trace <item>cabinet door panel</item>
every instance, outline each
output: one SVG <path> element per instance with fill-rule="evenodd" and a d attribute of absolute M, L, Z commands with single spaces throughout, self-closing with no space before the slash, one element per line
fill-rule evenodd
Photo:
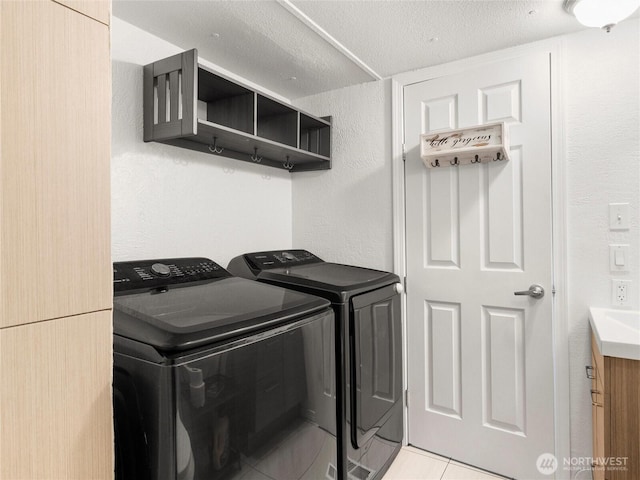
<path fill-rule="evenodd" d="M 604 449 L 607 456 L 627 458 L 624 470 L 612 468 L 606 475 L 607 480 L 623 480 L 640 479 L 640 418 L 640 361 L 613 357 L 605 357 L 605 367 L 607 372 L 605 376 L 605 403 L 604 420 L 605 430 Z"/>
<path fill-rule="evenodd" d="M 53 0 L 79 12 L 107 25 L 110 25 L 111 9 L 111 0 Z"/>
<path fill-rule="evenodd" d="M 52 1 L 34 2 L 0 2 L 1 42 L 0 103 L 0 218 L 2 226 L 0 240 L 0 328 L 9 326 L 111 308 L 110 225 L 110 78 L 109 27 Z"/>
<path fill-rule="evenodd" d="M 0 330 L 0 430 L 0 479 L 47 479 L 113 479 L 113 450 L 111 389 L 112 367 L 112 344 L 111 311 L 104 311 L 45 322 L 8 328 Z"/>

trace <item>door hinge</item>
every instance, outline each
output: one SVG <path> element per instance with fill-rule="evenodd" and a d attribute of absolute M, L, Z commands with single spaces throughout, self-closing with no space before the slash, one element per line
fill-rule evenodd
<path fill-rule="evenodd" d="M 551 291 L 552 295 L 555 295 L 556 294 L 556 290 L 555 285 L 552 285 L 552 289 Z"/>
<path fill-rule="evenodd" d="M 404 276 L 404 290 L 406 296 L 407 293 L 407 278 L 408 277 Z"/>
<path fill-rule="evenodd" d="M 405 144 L 402 144 L 402 158 L 403 162 L 406 162 L 406 157 Z"/>
<path fill-rule="evenodd" d="M 405 404 L 408 409 L 409 406 L 409 402 L 408 389 L 404 391 L 405 395 Z"/>

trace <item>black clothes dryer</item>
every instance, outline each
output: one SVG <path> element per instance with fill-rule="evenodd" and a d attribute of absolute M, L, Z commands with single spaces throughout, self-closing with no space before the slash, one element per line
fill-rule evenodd
<path fill-rule="evenodd" d="M 236 257 L 228 264 L 228 270 L 235 275 L 316 295 L 330 300 L 336 316 L 336 360 L 338 447 L 338 478 L 366 480 L 382 478 L 401 447 L 403 432 L 402 359 L 401 316 L 400 294 L 403 289 L 396 274 L 359 267 L 326 262 L 306 250 L 288 250 L 250 253 Z"/>
<path fill-rule="evenodd" d="M 334 315 L 329 302 L 325 299 L 232 276 L 217 264 L 204 257 L 114 263 L 114 413 L 116 448 L 116 479 L 123 480 L 311 479 L 325 477 L 337 462 L 337 451 L 334 391 Z"/>

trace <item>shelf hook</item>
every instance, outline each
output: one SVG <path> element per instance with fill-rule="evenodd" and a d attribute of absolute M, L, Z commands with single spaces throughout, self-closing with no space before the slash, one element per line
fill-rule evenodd
<path fill-rule="evenodd" d="M 440 164 L 438 159 L 435 159 L 435 165 L 434 162 L 431 162 L 431 166 L 434 167 L 440 167 Z"/>
<path fill-rule="evenodd" d="M 283 167 L 288 170 L 289 170 L 293 169 L 294 165 L 294 164 L 290 162 L 289 157 L 287 154 L 286 158 L 286 162 L 283 163 Z"/>
<path fill-rule="evenodd" d="M 452 162 L 451 160 L 449 161 L 450 165 L 454 166 L 458 166 L 459 164 L 459 162 L 458 157 L 454 157 L 454 159 Z"/>
<path fill-rule="evenodd" d="M 225 148 L 219 147 L 217 145 L 217 137 L 213 137 L 213 144 L 210 144 L 208 148 L 210 152 L 215 154 L 219 154 L 223 153 L 224 149 Z"/>
<path fill-rule="evenodd" d="M 480 163 L 481 161 L 481 160 L 478 155 L 475 155 L 475 159 L 470 161 L 470 163 Z"/>
<path fill-rule="evenodd" d="M 259 157 L 257 154 L 258 147 L 254 147 L 254 154 L 250 156 L 250 158 L 253 162 L 258 163 L 259 163 L 262 161 L 262 157 Z"/>

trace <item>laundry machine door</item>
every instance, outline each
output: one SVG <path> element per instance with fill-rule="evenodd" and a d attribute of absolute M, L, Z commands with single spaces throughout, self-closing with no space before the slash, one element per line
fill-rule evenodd
<path fill-rule="evenodd" d="M 304 478 L 323 478 L 337 462 L 335 403 L 335 376 L 332 368 L 335 352 L 333 311 L 328 309 L 309 317 L 250 335 L 178 359 L 175 364 L 176 430 L 176 479 L 181 480 L 230 480 L 240 478 L 270 478 L 276 480 L 296 480 Z"/>
<path fill-rule="evenodd" d="M 376 434 L 380 434 L 385 424 L 396 409 L 392 408 L 402 400 L 402 352 L 400 295 L 394 284 L 373 291 L 352 297 L 350 304 L 349 337 L 350 349 L 350 373 L 351 441 L 354 448 L 358 449 Z"/>

